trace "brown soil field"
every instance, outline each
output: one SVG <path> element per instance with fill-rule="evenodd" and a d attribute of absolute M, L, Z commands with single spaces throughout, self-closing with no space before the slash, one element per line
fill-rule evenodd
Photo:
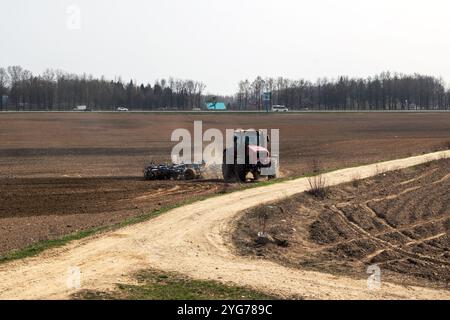
<path fill-rule="evenodd" d="M 115 223 L 125 218 L 135 216 L 198 196 L 222 192 L 225 185 L 219 180 L 184 182 L 146 182 L 141 179 L 143 166 L 150 161 L 169 161 L 172 145 L 170 138 L 173 129 L 184 128 L 192 130 L 194 120 L 203 120 L 204 130 L 211 128 L 280 128 L 282 173 L 286 176 L 298 176 L 306 173 L 311 159 L 320 159 L 327 169 L 332 169 L 425 153 L 448 148 L 450 137 L 450 114 L 364 114 L 360 113 L 342 114 L 292 114 L 284 115 L 248 114 L 146 114 L 135 113 L 125 114 L 103 113 L 11 113 L 0 115 L 0 254 L 43 240 L 53 239 L 72 232 Z"/>
<path fill-rule="evenodd" d="M 191 197 L 200 197 L 216 193 L 223 189 L 221 183 L 216 181 L 176 182 L 167 181 L 161 182 L 146 182 L 139 178 L 96 178 L 32 178 L 0 179 L 0 190 L 2 194 L 0 200 L 0 254 L 31 245 L 37 242 L 59 238 L 65 235 L 102 226 L 114 225 L 126 219 L 156 211 L 174 204 L 183 202 Z"/>
<path fill-rule="evenodd" d="M 300 194 L 280 202 L 251 209 L 238 221 L 232 238 L 240 254 L 272 260 L 288 266 L 319 271 L 339 275 L 353 276 L 359 279 L 367 278 L 367 268 L 372 265 L 378 265 L 382 271 L 382 278 L 394 283 L 450 289 L 450 160 L 446 159 L 403 170 L 384 173 L 373 178 L 328 188 L 326 195 L 322 200 L 309 193 Z M 274 239 L 267 244 L 262 244 L 258 239 L 258 232 L 262 232 L 265 219 L 266 232 Z"/>

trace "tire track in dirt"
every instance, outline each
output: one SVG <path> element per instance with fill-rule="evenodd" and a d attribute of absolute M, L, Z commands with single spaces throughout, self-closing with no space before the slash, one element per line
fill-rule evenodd
<path fill-rule="evenodd" d="M 437 239 L 441 237 L 446 235 L 446 233 L 443 233 L 423 239 L 414 239 L 402 233 L 402 231 L 406 231 L 413 228 L 428 224 L 442 221 L 448 218 L 450 218 L 450 214 L 444 215 L 437 218 L 433 218 L 428 220 L 422 221 L 396 229 L 392 227 L 387 224 L 384 225 L 389 228 L 389 231 L 384 231 L 373 234 L 377 238 L 394 232 L 400 233 L 411 241 L 405 243 L 404 246 L 409 246 L 426 242 L 430 240 Z M 308 251 L 308 253 L 317 253 L 331 249 L 337 246 L 348 244 L 360 240 L 373 240 L 372 237 L 363 234 L 360 238 L 356 239 L 352 239 L 341 241 L 335 242 L 329 245 L 323 245 L 319 248 Z M 366 256 L 364 260 L 366 262 L 370 262 L 373 258 L 386 251 L 395 251 L 390 248 L 384 248 L 378 250 L 373 253 Z M 435 249 L 440 249 L 436 247 L 428 244 L 427 244 Z M 372 212 L 373 210 L 369 208 Z M 349 224 L 346 222 L 347 226 Z M 340 204 L 341 206 L 344 204 Z"/>
<path fill-rule="evenodd" d="M 412 179 L 399 183 L 399 185 L 403 186 L 420 180 L 431 175 L 435 172 L 437 171 L 437 169 L 433 169 L 413 179 Z"/>
<path fill-rule="evenodd" d="M 147 194 L 134 198 L 134 200 L 144 200 L 153 199 L 158 197 L 162 195 L 167 196 L 176 193 L 180 188 L 181 187 L 177 185 L 170 189 L 166 190 L 160 188 L 155 192 L 151 192 L 148 194 Z"/>
<path fill-rule="evenodd" d="M 353 230 L 358 233 L 381 245 L 390 249 L 391 250 L 401 254 L 407 257 L 413 258 L 419 260 L 430 262 L 438 264 L 450 265 L 450 262 L 443 260 L 438 259 L 428 256 L 411 252 L 403 249 L 396 245 L 392 244 L 373 235 L 368 232 L 361 227 L 354 223 L 348 220 L 348 219 L 342 211 L 334 206 L 335 207 L 330 208 L 336 213 L 337 213 L 344 223 Z"/>
<path fill-rule="evenodd" d="M 403 249 L 398 245 L 394 245 L 378 237 L 388 234 L 391 232 L 400 232 L 403 236 L 408 237 L 411 241 L 404 244 L 405 247 L 409 247 L 442 237 L 447 233 L 443 233 L 422 239 L 413 239 L 402 232 L 424 224 L 433 223 L 439 220 L 443 220 L 447 216 L 429 219 L 428 221 L 421 221 L 414 224 L 397 228 L 381 217 L 368 205 L 373 202 L 382 202 L 388 200 L 393 200 L 405 195 L 423 188 L 423 186 L 421 186 L 407 188 L 395 194 L 389 194 L 384 197 L 371 199 L 357 205 L 365 210 L 374 217 L 382 221 L 391 231 L 383 232 L 376 234 L 372 234 L 353 222 L 349 220 L 341 208 L 350 204 L 342 204 L 331 207 L 332 210 L 337 213 L 344 223 L 353 230 L 365 237 L 380 244 L 386 248 L 378 251 L 377 249 L 378 254 L 369 255 L 373 258 L 382 253 L 389 250 L 396 252 L 410 258 L 443 265 L 450 265 L 450 262 L 432 257 L 427 255 L 419 254 Z M 409 180 L 399 184 L 400 185 L 406 185 L 431 175 L 431 174 L 438 169 L 434 169 L 414 179 Z M 447 175 L 436 181 L 431 182 L 432 186 L 446 181 L 450 174 Z M 365 261 L 371 261 L 367 256 Z M 423 199 L 416 199 L 416 201 L 420 201 Z"/>
<path fill-rule="evenodd" d="M 328 274 L 285 267 L 273 262 L 237 256 L 230 240 L 233 223 L 245 210 L 258 205 L 277 201 L 310 189 L 306 177 L 264 187 L 245 190 L 195 203 L 169 212 L 152 220 L 116 231 L 74 242 L 64 247 L 45 252 L 35 257 L 0 265 L 0 299 L 40 299 L 69 298 L 76 290 L 67 289 L 68 270 L 72 266 L 80 267 L 82 289 L 103 290 L 112 288 L 115 283 L 128 282 L 130 273 L 149 267 L 184 274 L 195 279 L 215 280 L 220 282 L 244 286 L 286 298 L 298 297 L 313 299 L 450 299 L 450 291 L 418 287 L 408 287 L 384 282 L 381 290 L 375 291 L 367 290 L 367 279 L 359 280 L 347 277 L 338 277 Z M 450 150 L 428 155 L 386 162 L 379 164 L 341 170 L 325 174 L 329 185 L 336 185 L 351 181 L 356 173 L 362 179 L 374 176 L 379 170 L 388 171 L 412 166 L 450 156 Z"/>
<path fill-rule="evenodd" d="M 383 261 L 383 264 L 400 261 L 404 261 L 408 259 L 414 259 L 421 263 L 427 264 L 431 263 L 437 266 L 450 265 L 447 256 L 447 251 L 440 243 L 440 239 L 448 235 L 445 231 L 431 235 L 424 235 L 419 238 L 412 237 L 413 230 L 419 227 L 430 228 L 448 219 L 450 215 L 446 214 L 442 211 L 447 207 L 445 203 L 439 203 L 439 209 L 429 216 L 420 216 L 419 221 L 399 227 L 392 224 L 370 207 L 370 203 L 378 203 L 398 199 L 403 196 L 407 196 L 394 206 L 399 209 L 408 203 L 412 208 L 421 206 L 427 208 L 431 208 L 433 203 L 431 199 L 409 195 L 412 193 L 424 189 L 428 189 L 415 193 L 425 195 L 430 194 L 431 189 L 447 180 L 450 174 L 432 179 L 428 178 L 439 169 L 435 168 L 415 178 L 396 184 L 398 186 L 405 186 L 413 182 L 418 182 L 420 186 L 410 187 L 395 193 L 390 193 L 382 197 L 378 197 L 362 201 L 355 204 L 347 201 L 338 203 L 331 208 L 345 225 L 351 230 L 358 233 L 360 237 L 348 240 L 335 242 L 329 245 L 323 246 L 313 251 L 315 254 L 328 251 L 345 245 L 349 246 L 353 243 L 363 240 L 371 242 L 381 248 L 367 255 L 361 260 L 367 265 L 381 260 L 376 258 L 384 253 L 391 252 L 387 255 L 393 254 L 402 257 Z M 379 232 L 376 230 L 369 230 L 365 227 L 360 225 L 353 217 L 351 213 L 355 211 L 355 207 L 361 209 L 369 214 L 372 219 L 382 225 L 386 229 Z M 401 238 L 394 237 L 397 243 L 393 243 L 383 240 L 389 238 L 395 234 L 401 236 Z M 425 252 L 430 251 L 432 255 L 414 252 L 419 246 Z M 411 206 L 411 199 L 415 204 Z M 442 185 L 441 189 L 446 189 Z"/>

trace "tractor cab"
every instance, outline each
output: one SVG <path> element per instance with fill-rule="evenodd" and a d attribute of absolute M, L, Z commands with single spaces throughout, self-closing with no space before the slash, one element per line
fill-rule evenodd
<path fill-rule="evenodd" d="M 263 147 L 267 146 L 267 143 L 269 140 L 266 134 L 261 130 L 236 130 L 234 134 L 234 138 L 235 144 L 240 145 L 247 144 L 245 145 L 263 146 Z"/>
<path fill-rule="evenodd" d="M 236 130 L 234 133 L 234 147 L 224 150 L 223 164 L 222 169 L 225 181 L 236 180 L 243 182 L 247 181 L 247 176 L 250 172 L 255 180 L 258 180 L 262 172 L 261 168 L 270 168 L 272 165 L 272 160 L 267 146 L 269 139 L 266 133 L 262 130 Z M 272 174 L 269 178 L 275 178 Z"/>

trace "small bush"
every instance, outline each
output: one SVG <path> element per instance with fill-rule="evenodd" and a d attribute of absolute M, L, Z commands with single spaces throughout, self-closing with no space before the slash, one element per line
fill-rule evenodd
<path fill-rule="evenodd" d="M 360 175 L 354 175 L 351 182 L 353 187 L 356 188 L 358 188 L 360 186 L 361 182 L 362 182 L 361 177 Z"/>
<path fill-rule="evenodd" d="M 269 218 L 269 214 L 266 212 L 262 212 L 258 214 L 259 230 L 260 230 L 258 234 L 258 235 L 262 236 L 266 235 L 267 225 L 267 223 Z"/>
<path fill-rule="evenodd" d="M 316 159 L 315 158 L 311 164 L 311 171 L 316 175 L 312 177 L 308 178 L 309 186 L 310 184 L 310 190 L 307 192 L 315 197 L 323 199 L 327 196 L 328 190 L 326 179 L 324 175 L 323 176 L 323 171 L 322 166 L 320 161 Z"/>
<path fill-rule="evenodd" d="M 327 184 L 326 181 L 325 177 L 321 174 L 317 175 L 308 179 L 310 186 L 309 194 L 313 195 L 314 197 L 323 199 L 327 196 L 328 192 Z"/>

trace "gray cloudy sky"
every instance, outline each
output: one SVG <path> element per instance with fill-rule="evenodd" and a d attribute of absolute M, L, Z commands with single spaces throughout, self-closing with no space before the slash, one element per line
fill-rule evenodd
<path fill-rule="evenodd" d="M 238 80 L 260 76 L 281 76 L 314 80 L 318 77 L 335 77 L 342 74 L 353 76 L 368 76 L 387 70 L 409 73 L 418 72 L 442 77 L 450 84 L 450 0 L 308 0 L 158 0 L 2 0 L 0 24 L 0 66 L 20 65 L 38 74 L 48 67 L 57 68 L 76 73 L 90 72 L 95 76 L 105 75 L 108 79 L 119 75 L 125 80 L 132 78 L 140 82 L 149 82 L 170 76 L 200 80 L 206 83 L 208 92 L 227 94 L 236 92 Z M 81 14 L 81 25 L 77 30 L 76 12 L 71 5 L 79 6 Z"/>

